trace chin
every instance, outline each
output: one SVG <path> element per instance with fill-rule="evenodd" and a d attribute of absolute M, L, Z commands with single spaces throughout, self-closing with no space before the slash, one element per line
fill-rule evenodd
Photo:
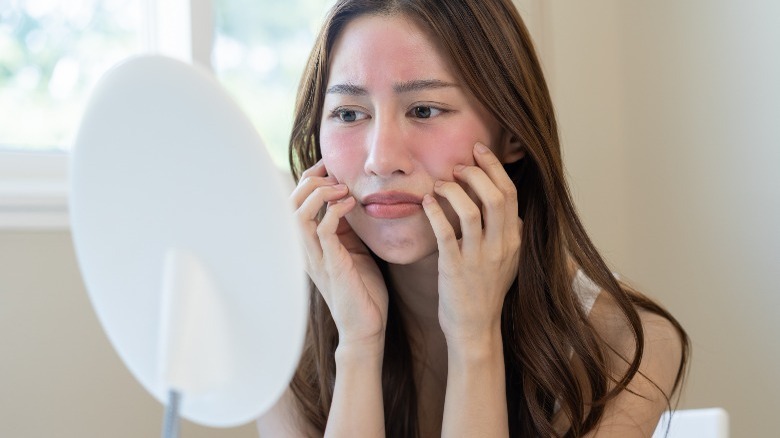
<path fill-rule="evenodd" d="M 387 263 L 399 265 L 407 265 L 416 263 L 437 252 L 437 244 L 432 230 L 425 217 L 413 217 L 406 220 L 383 222 L 378 222 L 361 215 L 353 215 L 347 214 L 347 220 L 353 229 L 366 246 L 379 258 Z"/>
<path fill-rule="evenodd" d="M 372 249 L 377 256 L 384 261 L 390 264 L 403 265 L 409 265 L 418 262 L 430 254 L 419 254 L 408 251 L 383 251 L 377 252 Z"/>
<path fill-rule="evenodd" d="M 433 254 L 437 251 L 435 240 L 431 242 L 427 242 L 422 239 L 410 239 L 396 238 L 391 240 L 373 241 L 371 238 L 363 241 L 375 255 L 387 263 L 399 265 L 406 265 L 413 264 L 422 260 Z"/>

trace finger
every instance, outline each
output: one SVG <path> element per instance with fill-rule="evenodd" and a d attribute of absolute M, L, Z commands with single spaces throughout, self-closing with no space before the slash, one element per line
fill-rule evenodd
<path fill-rule="evenodd" d="M 324 162 L 321 158 L 320 160 L 302 173 L 300 179 L 310 176 L 325 176 L 327 173 Z"/>
<path fill-rule="evenodd" d="M 318 264 L 322 257 L 322 253 L 321 244 L 317 235 L 317 223 L 316 219 L 319 212 L 326 203 L 335 201 L 342 198 L 349 193 L 346 185 L 340 184 L 333 186 L 322 186 L 315 189 L 294 214 L 296 220 L 302 233 L 306 252 L 310 258 L 312 263 Z"/>
<path fill-rule="evenodd" d="M 505 227 L 505 231 L 510 231 L 509 228 L 516 229 L 516 221 L 507 219 L 518 217 L 517 189 L 509 176 L 504 169 L 502 164 L 494 154 L 482 143 L 476 143 L 474 150 L 474 155 L 476 163 L 488 176 L 503 195 L 505 200 Z"/>
<path fill-rule="evenodd" d="M 298 184 L 290 195 L 291 202 L 297 209 L 302 204 L 317 187 L 328 185 L 335 185 L 339 183 L 335 177 L 329 176 L 322 177 L 310 176 L 300 180 Z"/>
<path fill-rule="evenodd" d="M 505 209 L 505 198 L 503 194 L 488 176 L 481 168 L 474 166 L 464 166 L 460 165 L 455 167 L 454 172 L 456 179 L 463 181 L 473 190 L 482 205 L 482 215 L 484 223 L 484 230 L 485 242 L 492 247 L 499 247 L 502 241 L 503 235 L 505 231 L 504 227 L 506 210 Z"/>
<path fill-rule="evenodd" d="M 295 212 L 296 218 L 302 223 L 306 221 L 313 221 L 317 219 L 318 214 L 323 206 L 330 202 L 333 202 L 345 197 L 349 191 L 345 184 L 336 184 L 317 187 L 307 198 Z"/>
<path fill-rule="evenodd" d="M 299 208 L 302 204 L 316 188 L 325 185 L 334 185 L 338 183 L 335 177 L 326 175 L 326 170 L 324 164 L 319 163 L 304 172 L 301 177 L 297 185 L 290 196 L 290 198 L 295 208 Z"/>
<path fill-rule="evenodd" d="M 457 238 L 454 230 L 437 200 L 431 194 L 425 194 L 423 198 L 422 204 L 424 211 L 430 222 L 436 238 L 439 251 L 439 262 L 445 266 L 452 266 L 457 260 L 460 254 Z"/>
<path fill-rule="evenodd" d="M 459 219 L 462 237 L 461 244 L 463 252 L 477 251 L 480 249 L 482 237 L 482 222 L 481 211 L 465 191 L 458 183 L 449 181 L 437 181 L 434 187 L 434 192 L 448 201 L 457 215 Z"/>
<path fill-rule="evenodd" d="M 337 232 L 340 221 L 345 215 L 355 207 L 356 201 L 353 196 L 349 196 L 336 202 L 330 203 L 327 208 L 322 220 L 318 226 L 316 231 L 322 249 L 325 268 L 332 272 L 343 267 L 341 261 L 345 254 L 346 250 L 339 239 Z"/>

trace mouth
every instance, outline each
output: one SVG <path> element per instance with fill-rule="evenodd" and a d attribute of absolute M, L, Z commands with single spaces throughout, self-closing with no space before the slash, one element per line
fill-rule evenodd
<path fill-rule="evenodd" d="M 388 191 L 371 194 L 363 198 L 361 202 L 367 214 L 371 217 L 381 219 L 396 219 L 410 216 L 417 213 L 422 210 L 422 197 L 411 193 L 396 191 Z"/>

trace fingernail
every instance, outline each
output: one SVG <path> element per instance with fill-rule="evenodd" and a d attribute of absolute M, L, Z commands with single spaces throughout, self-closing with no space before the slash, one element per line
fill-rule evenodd
<path fill-rule="evenodd" d="M 434 184 L 434 186 L 438 188 L 439 187 L 441 187 L 444 183 L 443 181 L 439 180 L 437 180 Z"/>
<path fill-rule="evenodd" d="M 459 164 L 454 167 L 454 169 L 457 173 L 458 172 L 462 171 L 465 167 L 464 165 L 460 164 Z"/>
<path fill-rule="evenodd" d="M 480 142 L 477 142 L 475 146 L 478 153 L 484 154 L 489 152 L 489 150 L 485 145 Z"/>
<path fill-rule="evenodd" d="M 422 203 L 425 205 L 429 205 L 434 203 L 435 201 L 433 197 L 429 194 L 425 194 L 423 197 Z"/>

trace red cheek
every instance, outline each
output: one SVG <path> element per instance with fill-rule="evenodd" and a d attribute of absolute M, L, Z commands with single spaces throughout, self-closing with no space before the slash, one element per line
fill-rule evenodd
<path fill-rule="evenodd" d="M 475 140 L 471 139 L 475 136 L 468 132 L 463 132 L 463 130 L 438 130 L 435 132 L 431 132 L 427 137 L 426 142 L 421 143 L 422 147 L 418 149 L 418 158 L 421 163 L 425 163 L 428 173 L 436 179 L 453 180 L 452 170 L 456 164 L 474 165 L 474 160 L 472 151 Z"/>
<path fill-rule="evenodd" d="M 358 171 L 362 170 L 365 160 L 363 156 L 363 149 L 357 136 L 348 132 L 329 131 L 323 130 L 320 136 L 320 143 L 323 160 L 329 174 L 334 176 L 341 181 Z"/>

